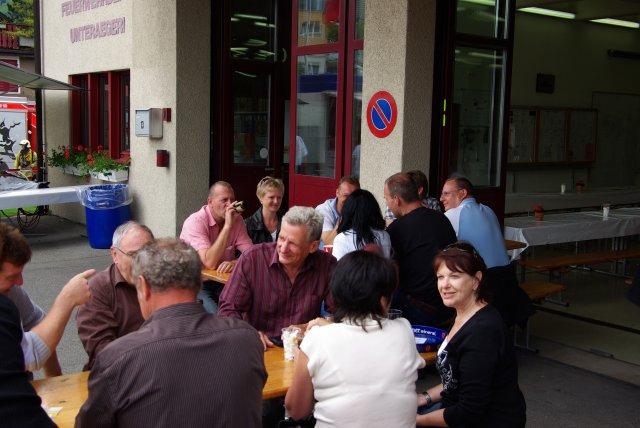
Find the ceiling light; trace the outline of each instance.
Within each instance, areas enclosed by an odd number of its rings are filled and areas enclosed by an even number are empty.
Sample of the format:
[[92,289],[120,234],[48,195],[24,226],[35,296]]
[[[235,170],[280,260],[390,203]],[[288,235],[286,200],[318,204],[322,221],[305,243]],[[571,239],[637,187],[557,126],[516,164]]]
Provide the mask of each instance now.
[[494,6],[495,8],[496,2],[495,0],[460,0],[461,2],[478,4],[483,5],[490,6]]
[[518,9],[518,11],[554,17],[568,19],[575,19],[575,14],[567,12],[560,11],[542,8],[534,7],[527,7]]
[[620,26],[630,28],[634,28],[636,29],[640,28],[640,23],[637,22],[621,20],[608,18],[603,18],[605,19],[595,19],[590,21],[593,22],[610,25]]

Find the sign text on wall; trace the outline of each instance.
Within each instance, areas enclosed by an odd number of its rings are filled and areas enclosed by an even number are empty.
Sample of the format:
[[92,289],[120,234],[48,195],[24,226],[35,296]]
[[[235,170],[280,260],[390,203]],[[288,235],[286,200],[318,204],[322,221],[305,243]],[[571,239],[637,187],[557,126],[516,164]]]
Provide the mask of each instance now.
[[[71,43],[82,42],[88,40],[112,36],[125,33],[125,17],[120,17],[76,27],[70,29],[70,39]],[[62,18],[81,13],[120,2],[122,0],[72,0],[61,3],[61,14]]]

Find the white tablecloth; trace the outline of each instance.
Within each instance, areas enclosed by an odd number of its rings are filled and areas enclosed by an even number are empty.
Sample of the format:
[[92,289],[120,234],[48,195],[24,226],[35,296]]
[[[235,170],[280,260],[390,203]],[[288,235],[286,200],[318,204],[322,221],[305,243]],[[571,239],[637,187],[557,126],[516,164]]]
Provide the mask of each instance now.
[[81,186],[71,186],[48,188],[39,189],[19,190],[0,192],[0,209],[6,209],[37,205],[47,205],[67,203],[78,203],[79,199],[77,193],[77,189],[87,187],[86,184]]
[[[611,211],[608,219],[603,219],[602,211],[592,211],[544,215],[544,221],[536,221],[534,217],[514,217],[505,219],[504,238],[508,239],[523,242],[531,246],[582,241],[586,240],[610,238],[634,235],[640,233],[640,208],[622,208]],[[517,258],[525,248],[512,252],[512,258]]]

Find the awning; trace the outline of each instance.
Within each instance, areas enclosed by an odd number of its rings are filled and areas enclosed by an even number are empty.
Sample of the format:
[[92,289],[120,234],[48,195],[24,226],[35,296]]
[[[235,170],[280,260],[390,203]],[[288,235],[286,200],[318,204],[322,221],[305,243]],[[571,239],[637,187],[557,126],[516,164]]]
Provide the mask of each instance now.
[[82,88],[78,87],[34,73],[28,72],[8,64],[0,61],[0,81],[4,81],[24,87],[32,89],[63,90],[85,90]]

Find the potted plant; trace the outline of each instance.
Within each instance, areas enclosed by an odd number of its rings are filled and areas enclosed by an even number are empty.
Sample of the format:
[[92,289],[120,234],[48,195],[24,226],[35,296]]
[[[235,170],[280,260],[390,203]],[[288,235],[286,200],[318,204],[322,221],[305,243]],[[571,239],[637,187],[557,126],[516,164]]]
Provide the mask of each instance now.
[[536,221],[542,221],[544,217],[544,211],[542,205],[538,204],[537,204],[533,206],[534,218],[535,216]]
[[585,184],[583,180],[577,180],[575,184],[575,189],[577,193],[582,193],[585,187]]
[[120,159],[112,159],[107,152],[99,145],[95,151],[85,150],[83,146],[77,146],[75,149],[70,147],[61,146],[56,149],[52,149],[51,154],[48,158],[48,165],[50,166],[62,168],[65,173],[80,176],[86,176],[90,175],[95,178],[102,180],[116,182],[128,180],[128,169],[130,162],[130,158],[126,156]]

